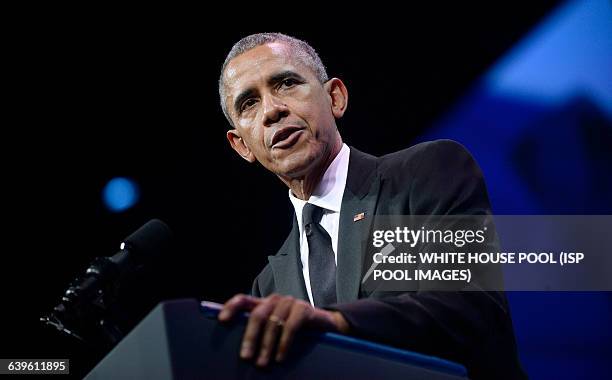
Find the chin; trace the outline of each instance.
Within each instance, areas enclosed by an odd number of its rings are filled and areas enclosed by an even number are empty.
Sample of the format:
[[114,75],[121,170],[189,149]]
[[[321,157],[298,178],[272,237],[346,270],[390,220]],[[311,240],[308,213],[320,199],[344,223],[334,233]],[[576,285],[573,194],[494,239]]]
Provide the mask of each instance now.
[[277,162],[277,173],[287,177],[296,178],[302,177],[315,167],[317,162],[322,156],[315,153],[309,150],[308,152],[300,151],[292,153]]

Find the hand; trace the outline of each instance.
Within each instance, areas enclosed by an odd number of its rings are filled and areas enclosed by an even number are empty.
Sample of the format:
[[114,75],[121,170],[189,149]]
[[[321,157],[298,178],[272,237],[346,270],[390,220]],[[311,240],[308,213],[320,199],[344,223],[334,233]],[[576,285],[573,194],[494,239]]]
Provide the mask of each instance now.
[[256,364],[262,367],[267,365],[275,351],[275,360],[279,362],[285,358],[297,331],[303,328],[310,328],[325,331],[347,333],[349,328],[348,324],[341,313],[312,307],[310,303],[288,296],[283,296],[276,294],[271,295],[265,298],[258,298],[242,294],[238,294],[226,302],[218,317],[219,321],[228,321],[238,313],[246,311],[251,311],[243,338],[240,355],[244,359],[252,359],[258,354]]

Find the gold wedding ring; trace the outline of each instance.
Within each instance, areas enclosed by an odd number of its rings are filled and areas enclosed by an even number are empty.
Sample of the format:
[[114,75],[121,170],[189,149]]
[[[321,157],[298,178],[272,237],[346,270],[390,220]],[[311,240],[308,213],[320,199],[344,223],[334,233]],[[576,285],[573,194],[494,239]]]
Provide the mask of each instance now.
[[282,319],[275,315],[270,315],[269,320],[271,322],[275,324],[279,327],[283,327],[285,322]]

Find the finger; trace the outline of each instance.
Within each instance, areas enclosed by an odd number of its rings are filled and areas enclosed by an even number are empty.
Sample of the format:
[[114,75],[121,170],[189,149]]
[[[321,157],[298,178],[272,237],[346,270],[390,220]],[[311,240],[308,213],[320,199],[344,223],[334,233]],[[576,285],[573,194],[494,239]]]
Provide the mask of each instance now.
[[241,311],[249,311],[256,307],[261,301],[261,299],[247,295],[243,294],[237,294],[226,302],[223,307],[218,316],[219,321],[227,321],[234,317],[235,314]]
[[275,350],[280,335],[283,330],[283,326],[289,314],[292,305],[295,301],[295,298],[286,296],[288,297],[282,297],[278,302],[270,315],[264,328],[260,350],[258,359],[256,364],[260,366],[266,366]]
[[264,299],[251,311],[243,337],[240,354],[241,358],[245,359],[249,359],[253,357],[262,331],[270,315],[280,298],[278,295],[273,295]]
[[280,361],[284,360],[293,341],[296,333],[304,326],[304,322],[307,320],[314,309],[309,303],[300,301],[293,304],[281,335],[275,360],[280,362]]

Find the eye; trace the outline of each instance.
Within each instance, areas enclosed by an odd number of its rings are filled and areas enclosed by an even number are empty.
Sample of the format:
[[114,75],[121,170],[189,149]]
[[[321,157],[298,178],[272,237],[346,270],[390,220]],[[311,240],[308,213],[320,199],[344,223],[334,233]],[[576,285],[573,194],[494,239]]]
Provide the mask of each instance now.
[[285,78],[281,83],[281,87],[291,87],[299,83],[296,79],[292,78]]
[[254,104],[255,106],[256,101],[254,98],[250,98],[246,100],[241,104],[240,111],[241,113],[247,110],[253,106]]

